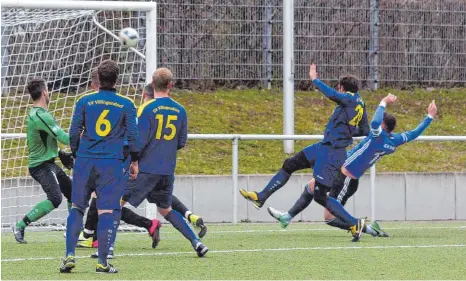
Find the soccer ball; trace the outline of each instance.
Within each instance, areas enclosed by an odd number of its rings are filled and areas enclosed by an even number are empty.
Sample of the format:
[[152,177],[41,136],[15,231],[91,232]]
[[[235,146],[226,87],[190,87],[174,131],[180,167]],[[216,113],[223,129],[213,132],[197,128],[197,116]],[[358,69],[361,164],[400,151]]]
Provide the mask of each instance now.
[[138,43],[139,39],[139,35],[137,31],[135,29],[131,28],[127,27],[129,28],[124,28],[124,29],[120,31],[119,36],[120,41],[122,45],[129,48],[130,47],[136,47]]

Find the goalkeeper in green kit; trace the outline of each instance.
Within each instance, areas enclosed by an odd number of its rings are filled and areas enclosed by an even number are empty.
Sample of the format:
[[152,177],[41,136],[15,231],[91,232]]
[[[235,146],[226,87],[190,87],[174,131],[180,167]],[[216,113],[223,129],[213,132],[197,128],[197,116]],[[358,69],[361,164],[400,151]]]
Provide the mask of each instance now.
[[48,111],[49,96],[46,83],[43,79],[33,79],[27,83],[27,89],[33,101],[33,106],[31,107],[27,116],[27,130],[28,164],[29,172],[33,179],[39,182],[43,190],[47,195],[47,199],[37,204],[26,214],[22,220],[16,223],[12,228],[16,241],[25,244],[24,235],[25,228],[31,223],[36,221],[43,217],[59,206],[62,201],[62,193],[67,198],[69,208],[71,205],[71,193],[72,183],[70,178],[59,166],[55,164],[55,158],[58,156],[65,167],[69,169],[73,167],[74,160],[71,153],[67,153],[58,149],[58,142],[69,146],[69,136],[56,123],[53,117]]

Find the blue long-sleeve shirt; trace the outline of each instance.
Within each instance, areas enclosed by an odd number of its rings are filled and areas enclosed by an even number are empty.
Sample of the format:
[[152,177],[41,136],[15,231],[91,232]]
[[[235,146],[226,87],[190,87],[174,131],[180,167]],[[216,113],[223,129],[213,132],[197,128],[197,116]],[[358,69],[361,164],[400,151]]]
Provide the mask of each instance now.
[[353,143],[352,137],[355,136],[367,135],[368,131],[367,116],[365,112],[365,106],[359,94],[360,93],[341,93],[330,87],[316,78],[313,82],[316,87],[328,98],[337,103],[337,105],[325,129],[324,138],[322,142],[331,144],[334,148],[345,148]]
[[138,126],[140,134],[140,150],[139,171],[147,173],[165,175],[173,175],[175,170],[177,157],[177,151],[185,146],[187,141],[188,122],[186,112],[183,106],[168,97],[163,98],[157,98],[146,103],[141,106],[138,111]]
[[131,153],[137,155],[139,151],[138,141],[139,137],[136,116],[136,109],[133,101],[127,97],[117,94],[116,89],[102,89],[98,92],[84,95],[76,102],[69,131],[70,139],[70,146],[72,151],[77,157],[100,158],[123,159],[123,147],[124,139],[127,139],[129,148]]
[[366,170],[370,168],[374,164],[383,156],[394,153],[397,147],[413,140],[420,136],[423,132],[431,123],[433,119],[429,116],[426,116],[422,122],[413,130],[398,134],[396,133],[390,134],[383,130],[381,126],[383,119],[385,107],[383,106],[379,106],[376,111],[371,122],[371,132],[364,140],[347,153],[347,159],[343,166],[353,175],[358,178],[362,176]]

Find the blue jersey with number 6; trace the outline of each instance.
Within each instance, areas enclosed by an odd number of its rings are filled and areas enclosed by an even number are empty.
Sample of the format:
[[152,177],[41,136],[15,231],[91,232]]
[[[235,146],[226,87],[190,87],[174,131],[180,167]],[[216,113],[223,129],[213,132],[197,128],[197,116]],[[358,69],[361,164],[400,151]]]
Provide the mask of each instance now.
[[167,96],[162,98],[157,98],[146,103],[141,106],[138,111],[138,125],[141,143],[140,152],[139,170],[142,172],[163,175],[173,175],[175,170],[177,154],[177,150],[183,148],[187,141],[187,115],[184,107]]
[[138,152],[139,148],[138,143],[139,135],[137,127],[136,110],[133,100],[118,94],[115,89],[102,89],[98,92],[82,96],[76,103],[70,128],[70,145],[71,149],[78,157],[93,158],[123,159],[123,147],[124,139],[126,139],[131,152]]

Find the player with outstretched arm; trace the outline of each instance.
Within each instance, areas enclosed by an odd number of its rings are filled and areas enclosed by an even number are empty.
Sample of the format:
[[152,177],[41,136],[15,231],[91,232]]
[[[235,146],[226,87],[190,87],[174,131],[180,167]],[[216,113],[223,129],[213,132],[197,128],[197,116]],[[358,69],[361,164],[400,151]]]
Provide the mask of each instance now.
[[305,187],[303,193],[313,197],[315,201],[346,223],[350,224],[354,242],[358,240],[365,225],[365,219],[357,219],[350,215],[336,199],[328,196],[339,170],[346,160],[346,148],[353,143],[352,137],[356,135],[362,126],[362,131],[368,131],[367,118],[364,104],[358,92],[359,88],[358,81],[355,77],[349,76],[342,78],[337,91],[331,88],[317,78],[316,67],[313,63],[310,67],[309,76],[315,86],[328,98],[336,103],[337,105],[326,127],[323,140],[304,149],[292,158],[285,160],[283,167],[272,179],[262,192],[251,192],[241,189],[240,192],[244,198],[254,203],[257,207],[261,207],[270,195],[287,182],[292,172],[302,169],[313,167],[313,175],[315,179],[310,181]]
[[[420,136],[431,123],[437,113],[437,108],[433,100],[429,105],[427,111],[427,115],[417,127],[413,130],[399,134],[393,132],[396,126],[396,118],[392,115],[385,112],[386,106],[393,103],[397,100],[396,96],[389,94],[380,103],[374,115],[370,125],[371,131],[369,135],[360,143],[348,152],[348,157],[341,169],[334,186],[330,194],[344,205],[349,198],[357,191],[359,183],[359,178],[373,165],[384,156],[394,153],[396,148],[415,139]],[[283,228],[287,226],[295,216],[305,209],[312,202],[312,197],[305,194],[299,198],[291,209],[287,212],[281,212],[271,207],[268,208],[269,212],[274,218],[278,220]],[[350,230],[350,225],[333,216],[328,210],[324,210],[324,216],[325,220],[328,225],[346,230]],[[375,220],[364,232],[376,236],[388,237],[388,234],[383,231]]]

